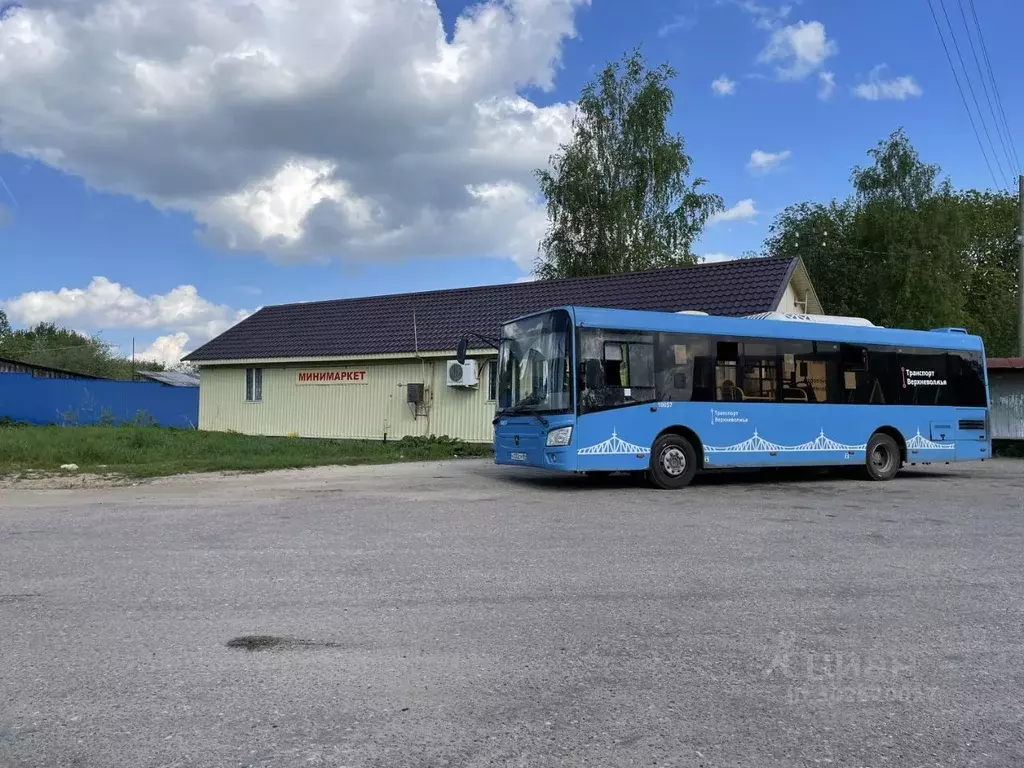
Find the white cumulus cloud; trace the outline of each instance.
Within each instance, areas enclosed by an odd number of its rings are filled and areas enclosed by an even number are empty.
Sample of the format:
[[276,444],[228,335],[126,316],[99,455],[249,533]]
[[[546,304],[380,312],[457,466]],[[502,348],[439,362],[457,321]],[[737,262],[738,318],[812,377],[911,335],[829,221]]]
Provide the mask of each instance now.
[[751,171],[755,173],[767,173],[776,169],[786,160],[791,156],[791,150],[786,150],[774,153],[758,150],[754,150],[751,154],[747,167]]
[[759,213],[756,207],[753,199],[745,199],[740,201],[733,206],[713,215],[709,220],[709,224],[714,224],[723,222],[744,221],[748,221],[754,219]]
[[28,326],[46,322],[98,331],[119,329],[142,330],[167,330],[188,336],[182,344],[193,338],[206,341],[248,316],[248,312],[213,303],[200,296],[196,288],[190,285],[179,286],[164,294],[141,296],[130,288],[103,277],[96,277],[84,288],[62,288],[57,291],[40,291],[28,292],[0,303],[13,322]]
[[763,63],[774,64],[777,78],[781,80],[801,80],[820,69],[828,58],[838,53],[838,45],[828,38],[824,25],[818,21],[805,22],[800,21],[791,25],[774,27],[767,44],[757,59]]
[[148,348],[137,354],[137,358],[141,360],[149,360],[162,363],[169,366],[179,363],[185,353],[190,337],[188,333],[179,332],[157,337]]
[[711,85],[712,90],[716,95],[723,96],[733,95],[736,91],[737,87],[737,83],[724,75],[714,80]]
[[788,3],[776,6],[763,3],[753,0],[733,0],[738,7],[749,14],[758,28],[770,31],[779,27],[782,21],[792,13],[792,5]]
[[869,101],[888,100],[903,100],[923,96],[923,91],[912,75],[905,75],[886,80],[881,77],[888,66],[882,64],[873,68],[869,74],[867,82],[856,85],[853,90],[855,96]]
[[836,88],[835,72],[823,71],[818,74],[819,80],[818,99],[826,101],[832,98]]
[[279,262],[314,259],[372,260],[427,255],[496,255],[531,263],[546,220],[532,174],[570,134],[573,104],[539,105],[521,95],[526,88],[552,89],[564,42],[575,36],[575,14],[588,0],[485,0],[462,11],[449,39],[435,0],[112,0],[36,0],[7,11],[0,32],[0,147],[80,177],[96,188],[139,196],[163,208],[192,212],[206,242],[221,248],[264,252]]

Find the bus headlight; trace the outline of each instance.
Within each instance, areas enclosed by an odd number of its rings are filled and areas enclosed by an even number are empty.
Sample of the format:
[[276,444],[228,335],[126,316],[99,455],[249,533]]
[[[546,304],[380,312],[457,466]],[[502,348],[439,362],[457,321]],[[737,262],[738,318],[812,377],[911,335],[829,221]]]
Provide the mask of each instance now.
[[546,446],[551,447],[566,446],[570,443],[572,434],[573,426],[567,426],[551,430],[547,434]]

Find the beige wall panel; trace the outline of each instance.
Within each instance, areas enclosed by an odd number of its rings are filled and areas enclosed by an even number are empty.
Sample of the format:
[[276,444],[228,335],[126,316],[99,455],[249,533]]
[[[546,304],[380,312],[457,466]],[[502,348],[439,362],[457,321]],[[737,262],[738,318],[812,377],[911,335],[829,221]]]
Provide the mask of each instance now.
[[[477,388],[453,388],[445,386],[445,362],[441,360],[424,362],[404,361],[374,362],[361,365],[349,361],[332,365],[263,366],[263,400],[257,403],[245,402],[245,367],[221,366],[203,368],[201,374],[200,407],[200,429],[280,436],[295,434],[304,437],[382,439],[386,431],[389,439],[412,435],[447,435],[475,442],[491,442],[494,403],[487,400],[487,367],[484,360],[480,360],[481,380]],[[298,384],[299,371],[340,370],[365,369],[367,384]],[[426,385],[427,413],[415,415],[406,401],[406,383],[421,382]]]

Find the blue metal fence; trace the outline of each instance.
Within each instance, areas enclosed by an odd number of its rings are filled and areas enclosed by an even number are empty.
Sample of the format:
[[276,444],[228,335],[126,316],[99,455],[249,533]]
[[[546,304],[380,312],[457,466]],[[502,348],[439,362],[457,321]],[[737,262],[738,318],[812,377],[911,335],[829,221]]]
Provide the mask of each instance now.
[[195,428],[198,423],[199,389],[174,387],[145,382],[74,379],[44,379],[25,374],[0,374],[0,418],[37,424],[85,425],[103,423],[122,423],[135,421],[168,427]]

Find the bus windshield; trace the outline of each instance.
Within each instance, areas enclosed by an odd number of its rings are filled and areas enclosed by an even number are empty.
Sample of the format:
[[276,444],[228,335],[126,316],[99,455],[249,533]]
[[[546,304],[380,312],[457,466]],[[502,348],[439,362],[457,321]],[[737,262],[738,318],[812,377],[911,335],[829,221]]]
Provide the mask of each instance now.
[[569,412],[572,406],[571,391],[571,322],[568,313],[562,309],[549,312],[503,326],[499,357],[499,410],[503,415]]

